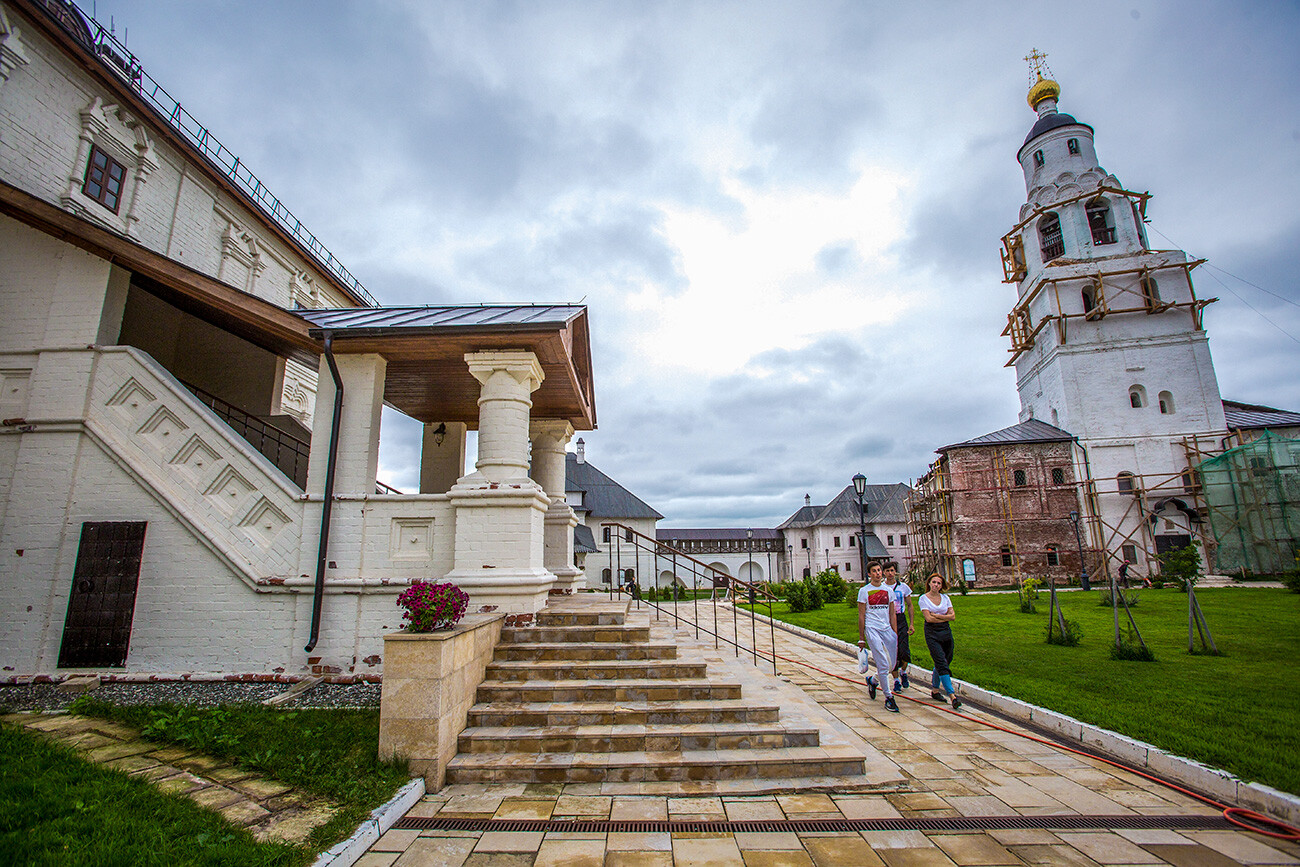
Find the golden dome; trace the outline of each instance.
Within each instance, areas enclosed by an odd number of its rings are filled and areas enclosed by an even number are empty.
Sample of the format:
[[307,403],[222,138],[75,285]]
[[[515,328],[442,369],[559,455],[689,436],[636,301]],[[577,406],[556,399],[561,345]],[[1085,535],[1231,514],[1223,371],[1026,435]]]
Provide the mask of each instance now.
[[1047,98],[1055,99],[1059,97],[1060,91],[1060,86],[1055,80],[1042,78],[1041,74],[1035,83],[1030,89],[1027,96],[1027,100],[1030,107],[1036,110],[1038,103]]

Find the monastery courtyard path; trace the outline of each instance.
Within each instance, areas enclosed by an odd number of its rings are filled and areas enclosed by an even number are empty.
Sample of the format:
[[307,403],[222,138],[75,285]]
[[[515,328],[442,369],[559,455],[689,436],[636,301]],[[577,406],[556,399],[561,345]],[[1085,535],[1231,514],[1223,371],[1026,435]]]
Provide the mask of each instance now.
[[[850,683],[792,662],[779,662],[779,681],[724,649],[715,649],[711,637],[665,618],[655,621],[646,607],[633,605],[627,623],[651,621],[651,641],[676,641],[681,659],[701,659],[744,684],[745,696],[780,697],[783,715],[823,715],[843,738],[866,740],[868,791],[809,793],[706,791],[694,784],[455,784],[425,797],[356,863],[361,867],[482,867],[489,864],[534,867],[700,867],[707,864],[746,867],[910,867],[924,865],[1170,865],[1198,867],[1239,864],[1300,864],[1300,846],[1232,828],[1216,809],[1115,766],[979,724],[980,719],[1020,732],[1025,730],[966,704],[959,716],[929,700],[928,682],[900,693],[900,714],[886,712],[880,699],[871,702],[851,657],[790,633],[776,632],[777,654],[855,679]],[[1046,816],[1076,817],[1049,827],[1008,828],[990,817],[1027,817],[1019,824],[1031,826]],[[815,820],[873,820],[878,829],[854,830],[807,824]],[[730,607],[720,606],[718,612],[723,635],[731,635]],[[740,827],[675,825],[687,823],[754,823]],[[739,624],[740,642],[749,645],[749,621]],[[712,626],[712,611],[701,605],[701,622]],[[771,649],[758,625],[759,651]],[[462,830],[448,830],[449,819],[462,819]],[[588,824],[564,828],[560,820]]]

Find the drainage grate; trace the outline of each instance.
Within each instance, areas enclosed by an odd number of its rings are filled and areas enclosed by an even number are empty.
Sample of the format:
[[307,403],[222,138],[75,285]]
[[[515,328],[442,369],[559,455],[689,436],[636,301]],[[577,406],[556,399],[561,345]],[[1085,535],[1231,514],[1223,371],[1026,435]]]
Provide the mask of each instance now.
[[780,832],[811,833],[877,831],[974,831],[1020,829],[1093,830],[1098,829],[1160,829],[1175,830],[1228,829],[1233,828],[1222,815],[1150,816],[1128,814],[1107,816],[1055,815],[944,818],[939,817],[745,821],[631,821],[549,819],[533,820],[403,817],[391,827],[404,830],[436,830],[480,832],[528,832],[713,833]]

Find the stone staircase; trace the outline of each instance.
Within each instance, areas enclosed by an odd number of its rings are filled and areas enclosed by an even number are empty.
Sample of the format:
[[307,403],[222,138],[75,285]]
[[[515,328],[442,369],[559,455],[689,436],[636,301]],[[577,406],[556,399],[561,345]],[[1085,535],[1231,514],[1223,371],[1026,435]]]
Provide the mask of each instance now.
[[532,627],[504,628],[494,661],[490,663],[458,743],[459,753],[447,767],[447,783],[490,782],[643,784],[694,782],[700,790],[727,790],[727,783],[748,781],[748,790],[767,780],[766,790],[837,786],[864,773],[864,753],[839,746],[823,748],[817,726],[782,724],[780,706],[745,699],[741,683],[710,678],[707,662],[680,660],[676,644],[650,642],[650,626],[627,623],[628,602],[587,603],[543,610]]

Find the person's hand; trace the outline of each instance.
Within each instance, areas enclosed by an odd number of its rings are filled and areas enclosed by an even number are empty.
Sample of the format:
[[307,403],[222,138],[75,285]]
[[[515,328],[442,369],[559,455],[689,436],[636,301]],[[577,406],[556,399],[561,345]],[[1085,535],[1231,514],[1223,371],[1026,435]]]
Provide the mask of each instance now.
[[857,644],[861,647],[865,647],[866,643],[865,639],[860,639]]
[[913,624],[909,624],[908,632],[909,636],[915,633],[915,627]]

